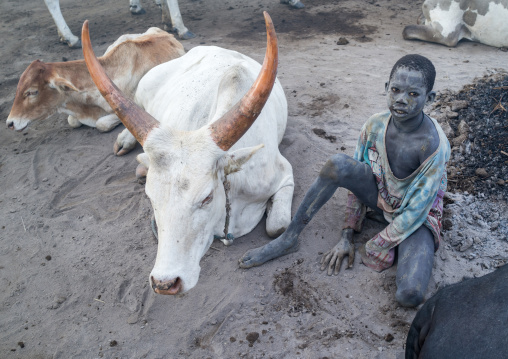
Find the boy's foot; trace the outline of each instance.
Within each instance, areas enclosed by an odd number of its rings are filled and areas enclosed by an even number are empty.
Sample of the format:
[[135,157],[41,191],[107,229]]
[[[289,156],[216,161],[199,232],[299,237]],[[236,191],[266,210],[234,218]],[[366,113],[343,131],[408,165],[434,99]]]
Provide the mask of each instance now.
[[269,243],[261,247],[249,250],[239,259],[239,266],[242,268],[249,268],[260,265],[272,259],[298,251],[298,243],[297,239],[288,239],[283,235],[275,239]]

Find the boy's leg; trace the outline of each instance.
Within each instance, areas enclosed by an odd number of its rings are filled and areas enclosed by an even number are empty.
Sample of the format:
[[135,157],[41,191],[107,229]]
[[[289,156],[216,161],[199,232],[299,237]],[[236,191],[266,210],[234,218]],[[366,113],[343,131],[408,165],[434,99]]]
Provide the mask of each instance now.
[[338,187],[345,187],[354,193],[360,201],[373,208],[377,208],[377,186],[370,167],[366,164],[359,162],[344,154],[338,154],[331,157],[323,167],[318,177],[310,187],[286,231],[280,236],[264,246],[250,250],[244,254],[239,261],[240,267],[247,268],[260,265],[269,260],[298,250],[298,237],[301,232],[321,207],[331,198]]
[[431,274],[433,265],[434,255],[434,240],[432,232],[423,224],[420,228],[398,245],[398,256],[396,282],[397,286],[396,299],[403,307],[415,307],[423,301]]

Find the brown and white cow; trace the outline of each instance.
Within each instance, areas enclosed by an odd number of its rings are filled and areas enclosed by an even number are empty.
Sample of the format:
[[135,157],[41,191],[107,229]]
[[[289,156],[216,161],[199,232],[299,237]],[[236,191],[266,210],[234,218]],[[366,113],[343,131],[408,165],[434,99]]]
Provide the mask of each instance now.
[[[21,76],[18,84],[14,102],[6,123],[9,128],[20,131],[26,128],[31,121],[42,120],[58,112],[67,114],[69,124],[73,127],[78,127],[84,124],[96,128],[100,131],[105,132],[111,130],[121,122],[106,101],[102,97],[91,79],[84,60],[80,60],[65,62],[47,63],[37,60],[31,63]],[[129,97],[133,97],[141,78],[151,69],[160,64],[182,56],[185,52],[182,45],[170,34],[158,28],[151,28],[143,34],[129,34],[123,35],[105,51],[105,55],[100,58],[100,62],[121,90]]]
[[409,25],[404,28],[403,35],[404,39],[414,39],[433,42],[453,47],[462,39],[466,39],[497,47],[508,47],[508,0],[425,0],[422,6],[425,25]]
[[278,53],[275,31],[269,15],[265,13],[267,32],[267,48],[263,66],[243,54],[214,46],[197,46],[179,58],[156,67],[146,74],[139,83],[134,102],[124,98],[101,68],[91,50],[87,23],[83,26],[82,42],[86,62],[96,84],[127,128],[143,146],[144,153],[137,158],[147,169],[145,191],[151,202],[158,228],[158,247],[156,261],[149,278],[153,289],[159,294],[174,294],[186,292],[197,284],[200,271],[200,260],[213,242],[214,235],[223,236],[225,244],[250,232],[267,213],[266,230],[270,236],[279,236],[290,222],[292,197],[294,186],[291,164],[280,153],[278,146],[283,137],[287,121],[287,103],[282,86],[276,78]]

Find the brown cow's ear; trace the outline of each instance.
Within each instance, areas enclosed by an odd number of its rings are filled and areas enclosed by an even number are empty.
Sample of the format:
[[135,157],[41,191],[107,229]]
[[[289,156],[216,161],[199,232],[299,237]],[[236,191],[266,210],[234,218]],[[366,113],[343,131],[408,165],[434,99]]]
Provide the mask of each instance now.
[[71,82],[66,79],[59,77],[55,78],[54,78],[49,81],[51,87],[52,87],[60,91],[66,92],[70,91],[74,91],[79,92],[79,88],[78,90]]

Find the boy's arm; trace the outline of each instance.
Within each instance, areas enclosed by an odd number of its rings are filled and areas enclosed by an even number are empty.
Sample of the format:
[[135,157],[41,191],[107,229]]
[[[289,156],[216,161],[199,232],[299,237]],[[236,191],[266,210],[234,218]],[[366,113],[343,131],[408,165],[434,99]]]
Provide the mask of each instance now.
[[[352,192],[348,191],[348,194],[345,212],[345,217],[343,229],[353,229],[356,233],[361,231],[363,222],[365,217],[366,209],[365,205],[362,204]],[[361,131],[355,151],[353,158],[360,162],[365,162],[364,153],[366,149],[367,138],[367,134],[364,126]]]
[[[345,219],[341,237],[336,245],[329,251],[323,254],[321,261],[321,270],[328,268],[327,275],[338,274],[343,259],[347,256],[349,257],[347,268],[351,268],[353,264],[355,255],[355,248],[353,242],[353,231],[360,232],[365,215],[365,207],[356,197],[353,193],[348,192],[348,196],[345,213]],[[366,142],[365,124],[360,134],[353,158],[362,163]]]

